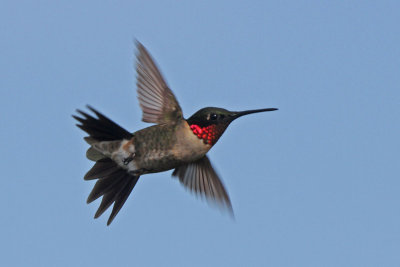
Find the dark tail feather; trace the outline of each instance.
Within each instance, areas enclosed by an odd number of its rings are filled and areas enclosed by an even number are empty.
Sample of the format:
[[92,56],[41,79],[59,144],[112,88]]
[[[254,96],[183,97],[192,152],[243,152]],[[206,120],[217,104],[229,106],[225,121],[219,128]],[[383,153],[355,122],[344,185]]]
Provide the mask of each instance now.
[[[102,201],[95,215],[95,219],[100,216],[114,203],[112,211],[107,223],[108,226],[111,223],[122,207],[139,179],[139,176],[135,176],[128,173],[109,158],[102,158],[96,162],[92,168],[87,173],[83,178],[86,180],[98,179],[91,192],[88,197],[87,202],[89,203],[102,196]],[[133,135],[103,115],[94,109],[88,106],[88,108],[98,117],[96,118],[78,109],[78,113],[83,117],[72,116],[81,123],[76,125],[87,133],[88,133],[91,139],[99,141],[109,141],[125,139],[131,139]]]
[[[96,162],[95,166],[100,164],[100,166],[102,165],[106,166],[110,164],[113,165],[108,169],[106,169],[110,174],[106,176],[101,176],[93,175],[91,176],[95,177],[100,180],[97,181],[88,197],[87,202],[88,204],[92,202],[98,198],[104,195],[108,192],[119,182],[125,177],[126,171],[117,166],[114,162],[109,159],[105,159],[105,161],[110,161],[108,162]],[[88,173],[92,171],[91,169]]]
[[103,214],[105,210],[106,210],[114,203],[112,211],[107,223],[108,226],[115,217],[120,210],[130,194],[137,182],[140,176],[133,176],[127,173],[121,169],[121,171],[114,174],[106,178],[99,179],[96,183],[93,189],[88,198],[88,204],[101,196],[103,196],[101,203],[94,217],[97,218]]
[[87,133],[88,133],[90,137],[98,141],[108,141],[124,139],[130,139],[133,135],[111,120],[93,108],[89,106],[87,107],[98,117],[96,118],[80,110],[76,110],[84,118],[73,115],[73,119],[74,118],[82,124],[77,124],[77,126]]
[[110,224],[118,213],[126,201],[137,182],[139,178],[139,176],[129,176],[129,180],[128,182],[117,195],[116,194],[115,200],[111,214],[107,222],[107,225],[111,225]]
[[88,171],[84,177],[84,180],[89,180],[105,178],[121,170],[113,161],[108,158],[106,158],[100,160],[96,162],[92,168]]

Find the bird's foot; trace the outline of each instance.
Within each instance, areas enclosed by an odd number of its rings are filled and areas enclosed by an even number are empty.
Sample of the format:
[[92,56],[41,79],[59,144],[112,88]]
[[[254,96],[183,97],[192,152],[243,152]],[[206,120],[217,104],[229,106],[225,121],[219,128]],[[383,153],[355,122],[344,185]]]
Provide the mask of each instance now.
[[127,165],[134,159],[135,153],[131,153],[129,156],[123,159],[123,164],[126,165]]

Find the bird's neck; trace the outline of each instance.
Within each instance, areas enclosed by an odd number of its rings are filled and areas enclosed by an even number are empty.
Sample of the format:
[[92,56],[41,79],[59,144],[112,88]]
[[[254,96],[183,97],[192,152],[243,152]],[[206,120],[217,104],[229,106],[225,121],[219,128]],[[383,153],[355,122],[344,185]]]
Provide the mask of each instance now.
[[205,144],[214,145],[218,140],[225,130],[227,126],[220,124],[211,124],[207,126],[202,127],[196,124],[190,124],[190,129],[192,130],[193,134],[197,136],[198,138],[203,140]]

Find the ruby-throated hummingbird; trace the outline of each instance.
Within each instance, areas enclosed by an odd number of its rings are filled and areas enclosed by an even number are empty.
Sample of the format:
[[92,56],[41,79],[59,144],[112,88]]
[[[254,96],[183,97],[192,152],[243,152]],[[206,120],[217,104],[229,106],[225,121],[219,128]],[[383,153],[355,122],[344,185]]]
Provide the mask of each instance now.
[[224,208],[233,214],[231,203],[227,191],[213,168],[206,154],[218,140],[231,122],[241,116],[253,113],[278,110],[274,108],[267,108],[237,112],[215,107],[208,107],[199,110],[188,119],[184,118],[179,103],[165,81],[152,58],[143,45],[137,42],[137,90],[139,103],[143,113],[142,121],[156,124],[133,133],[127,131],[91,107],[87,107],[97,116],[92,116],[84,112],[77,110],[81,117],[73,116],[80,123],[76,125],[88,134],[84,139],[90,146],[86,154],[88,159],[96,162],[83,178],[86,180],[98,179],[87,200],[88,204],[102,196],[102,201],[95,215],[97,219],[110,205],[114,203],[107,225],[111,223],[125,202],[141,175],[175,169],[171,175],[177,176],[182,184],[191,191]]

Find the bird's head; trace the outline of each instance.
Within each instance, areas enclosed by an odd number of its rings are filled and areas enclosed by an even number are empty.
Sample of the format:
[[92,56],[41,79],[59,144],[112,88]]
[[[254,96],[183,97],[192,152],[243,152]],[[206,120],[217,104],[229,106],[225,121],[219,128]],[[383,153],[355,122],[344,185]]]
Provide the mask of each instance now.
[[203,140],[205,144],[214,145],[218,140],[232,121],[242,116],[254,113],[273,111],[278,110],[275,108],[270,108],[260,109],[241,111],[229,111],[225,109],[221,108],[213,107],[207,107],[201,109],[192,115],[187,121],[193,133]]

